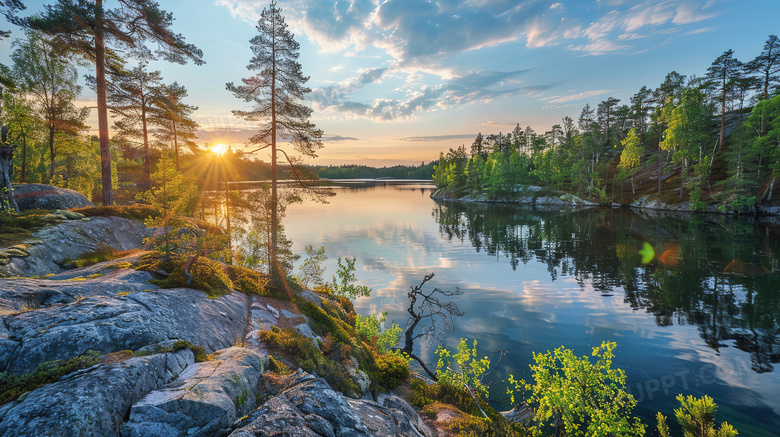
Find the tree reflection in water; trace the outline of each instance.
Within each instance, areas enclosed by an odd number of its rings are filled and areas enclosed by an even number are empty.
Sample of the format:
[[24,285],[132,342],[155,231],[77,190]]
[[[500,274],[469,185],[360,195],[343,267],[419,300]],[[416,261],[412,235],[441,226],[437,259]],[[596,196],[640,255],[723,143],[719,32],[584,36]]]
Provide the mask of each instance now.
[[[778,337],[780,330],[780,270],[775,252],[780,248],[780,235],[768,225],[755,224],[752,220],[708,215],[691,214],[681,218],[666,217],[648,218],[623,209],[569,209],[549,211],[487,204],[439,202],[432,213],[444,237],[470,242],[476,250],[499,260],[506,259],[513,270],[532,261],[544,263],[553,281],[560,276],[573,277],[583,288],[586,283],[605,296],[624,293],[624,302],[635,309],[642,309],[653,315],[658,326],[695,325],[708,346],[717,351],[724,346],[733,346],[750,354],[751,366],[756,373],[771,372],[780,360]],[[654,253],[651,261],[644,264],[640,252],[648,244]]]

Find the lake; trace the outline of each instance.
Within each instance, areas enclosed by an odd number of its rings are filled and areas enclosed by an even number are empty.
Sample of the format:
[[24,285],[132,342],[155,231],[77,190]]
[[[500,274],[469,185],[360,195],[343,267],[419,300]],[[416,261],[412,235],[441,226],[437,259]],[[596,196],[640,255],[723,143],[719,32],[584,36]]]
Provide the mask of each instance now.
[[[529,381],[532,352],[545,352],[563,345],[582,357],[605,340],[618,342],[613,366],[626,370],[629,390],[639,402],[635,411],[654,434],[655,412],[660,410],[672,420],[676,394],[713,396],[719,407],[717,420],[727,420],[746,436],[780,435],[780,378],[776,367],[780,359],[780,264],[775,254],[780,248],[780,235],[748,219],[694,215],[686,218],[654,217],[624,209],[570,209],[542,211],[522,207],[437,202],[429,198],[433,185],[421,183],[394,185],[381,183],[364,188],[336,187],[337,194],[327,205],[308,202],[290,206],[283,224],[296,252],[301,254],[306,243],[327,248],[326,279],[334,275],[337,257],[356,257],[359,281],[373,289],[371,297],[357,299],[355,306],[360,315],[388,311],[388,321],[406,325],[407,291],[428,273],[436,273],[428,286],[451,290],[459,287],[463,294],[453,299],[466,314],[455,321],[455,331],[446,335],[446,346],[453,350],[460,338],[477,339],[480,355],[511,349],[489,378],[504,379],[509,373]],[[496,407],[506,409],[509,405],[501,387],[494,387]],[[434,347],[417,346],[420,355],[435,366]]]

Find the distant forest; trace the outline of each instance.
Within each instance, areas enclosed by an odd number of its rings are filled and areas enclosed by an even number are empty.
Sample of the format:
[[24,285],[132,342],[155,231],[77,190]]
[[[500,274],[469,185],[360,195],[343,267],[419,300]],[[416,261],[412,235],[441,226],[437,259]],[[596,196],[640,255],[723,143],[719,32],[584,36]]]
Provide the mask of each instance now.
[[530,126],[523,129],[519,123],[511,133],[485,136],[478,134],[469,148],[464,145],[440,155],[434,174],[436,184],[456,197],[468,194],[496,198],[511,196],[517,184],[533,184],[578,194],[603,203],[616,202],[627,204],[642,195],[652,195],[667,203],[691,202],[692,208],[702,208],[708,204],[719,204],[722,210],[747,210],[762,202],[770,202],[775,181],[780,172],[780,44],[776,35],[770,35],[759,55],[748,62],[739,61],[729,49],[711,63],[703,76],[686,76],[672,70],[656,88],[642,87],[626,103],[611,96],[593,108],[587,103],[576,120],[567,116],[544,133],[537,133]]
[[363,165],[319,166],[310,166],[310,169],[321,178],[334,179],[378,178],[382,177],[386,178],[411,179],[432,179],[434,171],[435,160],[428,163],[422,163],[418,166],[408,166],[400,165],[380,168]]

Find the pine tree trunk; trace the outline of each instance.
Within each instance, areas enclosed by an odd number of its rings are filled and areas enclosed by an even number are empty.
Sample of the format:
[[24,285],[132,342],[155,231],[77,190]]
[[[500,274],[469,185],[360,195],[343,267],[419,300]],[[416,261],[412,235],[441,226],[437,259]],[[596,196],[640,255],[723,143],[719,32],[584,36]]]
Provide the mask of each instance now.
[[149,147],[146,114],[146,102],[142,99],[141,106],[141,115],[142,129],[144,148],[144,156],[143,158],[144,170],[140,187],[142,191],[147,191],[151,189],[151,155]]
[[270,225],[271,233],[271,243],[269,249],[269,273],[272,284],[280,285],[282,284],[277,257],[278,235],[278,212],[277,171],[277,132],[276,109],[276,45],[274,39],[272,51],[271,101],[271,168],[272,174],[271,197],[271,221]]
[[0,143],[0,212],[15,213],[19,212],[18,206],[13,196],[12,187],[13,156],[16,145],[8,144],[7,140],[8,128],[2,127],[1,135],[2,143]]
[[53,122],[50,122],[49,129],[49,138],[50,160],[50,181],[53,179],[55,171],[55,151],[54,147],[55,129]]
[[96,0],[96,6],[95,47],[96,85],[97,103],[101,165],[102,201],[103,205],[113,205],[114,201],[113,196],[112,178],[107,109],[106,94],[105,48],[103,29],[103,0]]

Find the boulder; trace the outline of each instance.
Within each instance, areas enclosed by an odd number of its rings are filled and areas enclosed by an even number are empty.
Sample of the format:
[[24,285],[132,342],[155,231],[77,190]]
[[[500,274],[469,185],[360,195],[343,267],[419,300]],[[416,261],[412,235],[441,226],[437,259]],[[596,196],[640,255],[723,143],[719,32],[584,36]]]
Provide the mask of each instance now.
[[109,365],[100,364],[68,375],[56,382],[37,389],[24,396],[22,400],[7,404],[0,414],[0,437],[46,436],[51,437],[111,437],[118,436],[119,427],[132,404],[145,394],[171,381],[190,364],[194,363],[194,356],[188,348],[179,351],[129,359],[123,362]]
[[34,209],[55,210],[70,209],[94,206],[84,195],[73,190],[49,185],[39,184],[18,184],[13,186],[13,194],[20,211]]
[[256,353],[244,348],[232,347],[216,353],[212,361],[198,363],[189,367],[174,381],[160,389],[151,392],[132,406],[129,419],[121,428],[122,437],[168,436],[216,437],[229,434],[232,430],[232,424],[237,418],[247,414],[255,409],[258,379],[263,371],[263,359]]
[[380,397],[379,401],[349,399],[334,391],[323,379],[299,370],[295,374],[288,376],[289,381],[284,385],[288,387],[239,422],[236,430],[229,436],[239,437],[285,435],[316,436],[423,436],[430,437],[434,435],[411,406],[397,396],[388,396]]
[[[210,300],[202,291],[190,289],[150,289],[146,291],[136,291],[128,286],[123,292],[121,285],[108,288],[109,281],[98,279],[84,281],[94,287],[85,292],[88,297],[80,297],[71,303],[59,303],[44,307],[2,317],[3,324],[8,330],[4,333],[0,332],[0,370],[18,374],[31,372],[41,363],[57,359],[68,359],[91,350],[107,353],[123,350],[133,350],[168,340],[185,340],[194,345],[203,346],[208,353],[232,346],[242,339],[246,328],[248,300],[244,294],[236,293]],[[109,291],[116,294],[101,294],[96,290]],[[13,280],[5,279],[3,285],[13,284]]]
[[10,262],[0,268],[0,276],[38,276],[61,272],[66,260],[74,260],[85,253],[107,249],[123,251],[145,247],[144,239],[153,234],[151,230],[138,221],[119,217],[95,217],[90,219],[80,220],[71,220],[48,226],[33,233],[33,237],[23,244],[18,253],[10,256]]

